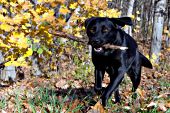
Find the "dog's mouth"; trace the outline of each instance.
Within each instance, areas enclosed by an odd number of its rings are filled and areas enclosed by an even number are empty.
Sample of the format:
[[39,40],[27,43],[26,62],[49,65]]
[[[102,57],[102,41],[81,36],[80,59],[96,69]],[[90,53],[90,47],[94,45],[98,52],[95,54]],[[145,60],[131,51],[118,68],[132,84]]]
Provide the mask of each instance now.
[[104,49],[101,47],[97,47],[99,48],[94,48],[94,51],[96,52],[100,52]]

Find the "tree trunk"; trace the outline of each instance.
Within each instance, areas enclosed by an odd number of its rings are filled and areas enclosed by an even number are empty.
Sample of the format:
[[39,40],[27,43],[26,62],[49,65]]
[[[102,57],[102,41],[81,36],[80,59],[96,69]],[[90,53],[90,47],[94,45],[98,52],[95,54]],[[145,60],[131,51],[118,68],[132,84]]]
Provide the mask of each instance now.
[[167,33],[166,42],[166,47],[170,47],[170,0],[168,0],[167,4],[168,6],[168,26],[167,27],[169,31],[169,36]]
[[[127,13],[127,16],[131,16],[133,11],[133,8],[135,0],[130,0]],[[131,37],[132,35],[132,29],[129,25],[126,29],[125,27],[125,32],[128,33]]]
[[[1,68],[0,71],[0,79],[6,81],[10,81],[8,80],[13,81],[15,81],[13,80],[17,77],[16,76],[15,66],[6,66],[8,67]],[[3,58],[2,52],[0,50],[0,63],[2,63],[4,61]]]
[[163,27],[164,19],[164,13],[166,5],[166,0],[155,0],[154,9],[154,15],[153,20],[154,18],[153,26],[152,41],[151,46],[150,57],[153,61],[155,63],[159,63],[159,54],[161,50],[162,36]]

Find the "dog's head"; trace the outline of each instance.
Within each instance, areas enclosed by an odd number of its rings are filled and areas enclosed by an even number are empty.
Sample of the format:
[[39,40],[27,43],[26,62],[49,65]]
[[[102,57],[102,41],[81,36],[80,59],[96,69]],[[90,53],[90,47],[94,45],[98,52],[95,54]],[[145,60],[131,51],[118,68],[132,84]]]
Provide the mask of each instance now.
[[87,35],[89,38],[89,44],[93,47],[96,52],[98,52],[102,51],[103,48],[101,47],[105,44],[110,43],[114,43],[114,41],[118,41],[120,37],[119,35],[118,37],[118,33],[120,30],[120,28],[126,25],[132,25],[132,22],[130,18],[129,17],[115,18],[99,17],[94,17],[87,19],[85,22],[85,26]]

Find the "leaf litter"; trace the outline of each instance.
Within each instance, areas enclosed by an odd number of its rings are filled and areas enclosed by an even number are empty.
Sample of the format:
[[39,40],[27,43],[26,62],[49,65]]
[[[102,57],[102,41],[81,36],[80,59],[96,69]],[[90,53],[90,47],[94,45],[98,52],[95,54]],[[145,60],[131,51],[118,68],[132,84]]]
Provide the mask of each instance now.
[[[31,112],[34,110],[37,112],[41,112],[42,108],[46,108],[44,110],[48,112],[49,111],[59,110],[59,112],[68,113],[72,113],[73,110],[76,113],[95,113],[128,112],[150,112],[155,109],[158,112],[167,112],[170,108],[170,87],[169,83],[170,79],[170,70],[166,67],[169,65],[165,63],[151,70],[143,68],[142,73],[142,77],[140,86],[136,92],[138,96],[136,100],[132,100],[131,95],[132,97],[131,87],[132,85],[129,78],[126,76],[120,87],[120,94],[122,99],[120,104],[114,104],[114,98],[113,95],[105,109],[100,103],[99,98],[95,98],[96,95],[93,89],[94,84],[94,80],[93,73],[87,77],[88,83],[87,83],[80,79],[75,78],[70,74],[66,76],[57,76],[49,78],[41,77],[35,77],[27,76],[24,80],[14,82],[11,86],[7,84],[8,87],[0,87],[0,98],[1,104],[5,100],[3,108],[0,103],[0,108],[2,113],[9,113],[16,110],[16,94],[21,103],[22,111]],[[31,106],[29,101],[36,98],[43,99],[40,96],[40,88],[44,88],[48,90],[49,96],[51,98],[56,98],[57,102],[53,105],[49,104],[49,102],[45,103],[43,106],[39,104],[35,103],[34,108]],[[106,88],[109,82],[109,78],[107,74],[104,79],[103,84]],[[169,52],[163,52],[164,56],[169,55]],[[51,96],[52,91],[54,91],[55,95]],[[166,59],[166,62],[170,61],[170,59]],[[148,50],[143,50],[144,53]]]

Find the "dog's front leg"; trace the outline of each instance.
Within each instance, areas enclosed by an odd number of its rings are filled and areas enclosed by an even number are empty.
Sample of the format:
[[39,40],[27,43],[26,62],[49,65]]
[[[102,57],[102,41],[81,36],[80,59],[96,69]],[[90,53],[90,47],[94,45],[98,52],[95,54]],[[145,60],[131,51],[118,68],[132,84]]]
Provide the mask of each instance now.
[[106,106],[106,104],[113,91],[118,91],[118,87],[124,77],[125,72],[125,68],[121,67],[117,70],[115,70],[115,74],[111,76],[110,77],[110,82],[108,86],[106,88],[101,97],[102,101],[102,105],[105,106]]
[[105,70],[104,68],[95,68],[95,84],[94,89],[97,94],[101,94],[102,92],[102,81],[104,76]]

